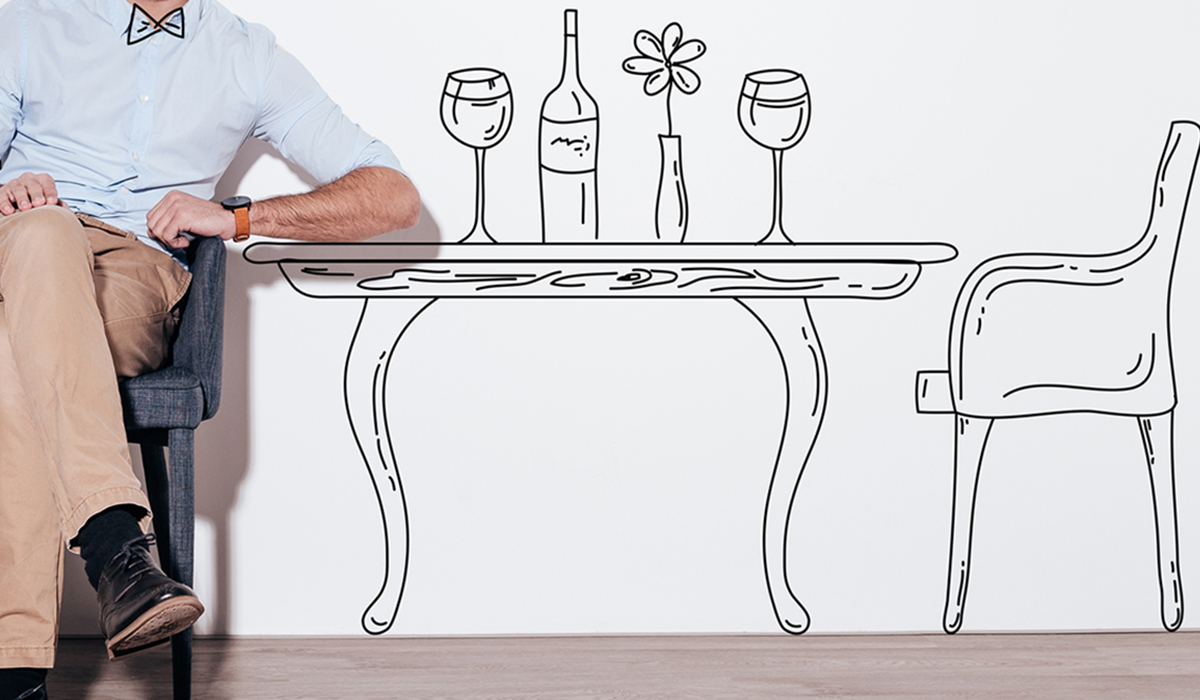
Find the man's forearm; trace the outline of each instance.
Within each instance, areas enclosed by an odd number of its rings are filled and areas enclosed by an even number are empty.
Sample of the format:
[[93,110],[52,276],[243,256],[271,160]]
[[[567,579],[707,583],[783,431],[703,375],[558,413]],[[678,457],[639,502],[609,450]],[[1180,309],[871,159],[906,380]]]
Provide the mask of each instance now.
[[[414,185],[401,172],[385,167],[365,167],[353,171],[333,182],[307,193],[277,197],[255,202],[249,209],[250,234],[298,240],[334,242],[362,240],[384,233],[417,225],[421,201]],[[189,242],[186,234],[232,239],[238,231],[235,215],[218,204],[176,190],[168,193],[147,215],[147,228],[151,236],[169,246],[177,248],[186,247]]]
[[251,234],[256,235],[312,241],[348,241],[361,240],[394,230],[413,227],[419,219],[420,201],[415,187],[402,173],[387,167],[368,167],[355,170],[329,184],[307,193],[276,197],[255,202],[249,211]]

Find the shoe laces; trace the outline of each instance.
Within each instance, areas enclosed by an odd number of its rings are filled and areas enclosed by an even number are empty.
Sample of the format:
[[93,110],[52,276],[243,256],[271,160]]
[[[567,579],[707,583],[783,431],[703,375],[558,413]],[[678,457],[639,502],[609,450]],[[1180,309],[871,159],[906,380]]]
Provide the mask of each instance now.
[[156,570],[156,566],[151,557],[149,547],[157,542],[154,533],[149,533],[128,542],[115,554],[106,567],[105,574],[111,571],[114,576],[119,572],[125,577],[127,584],[126,588],[118,593],[115,598],[119,599],[131,585],[139,579],[144,572]]
[[156,543],[156,537],[153,533],[149,533],[130,541],[124,544],[113,557],[113,561],[121,561],[120,566],[123,568],[128,565],[128,560],[135,557],[142,558],[143,554],[149,554],[150,546]]
[[125,547],[139,546],[143,546],[148,549],[150,545],[156,544],[156,535],[153,533],[147,533],[136,539],[126,543]]

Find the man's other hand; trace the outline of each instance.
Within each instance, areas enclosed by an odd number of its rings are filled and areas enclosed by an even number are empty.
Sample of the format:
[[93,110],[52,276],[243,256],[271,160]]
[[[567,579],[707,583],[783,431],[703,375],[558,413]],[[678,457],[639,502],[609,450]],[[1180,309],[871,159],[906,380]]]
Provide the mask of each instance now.
[[189,246],[189,239],[185,234],[209,237],[218,237],[227,240],[236,235],[236,220],[233,213],[226,210],[219,204],[190,195],[174,189],[147,213],[147,223],[149,234],[169,247],[180,248]]
[[47,174],[36,174],[26,173],[0,186],[0,215],[7,216],[16,213],[30,210],[37,207],[59,204],[54,180]]

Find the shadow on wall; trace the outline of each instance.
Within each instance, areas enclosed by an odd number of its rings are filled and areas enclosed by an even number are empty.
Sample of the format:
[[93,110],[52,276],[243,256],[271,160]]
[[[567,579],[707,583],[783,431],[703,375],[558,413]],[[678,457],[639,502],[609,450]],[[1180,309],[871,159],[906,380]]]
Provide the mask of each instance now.
[[[242,483],[249,471],[252,426],[249,399],[250,374],[251,292],[255,287],[281,283],[283,279],[273,267],[248,264],[240,254],[230,251],[227,270],[224,342],[224,365],[221,404],[217,415],[197,429],[196,450],[195,506],[198,523],[196,582],[209,612],[197,627],[201,633],[223,635],[232,631],[231,515]],[[95,594],[85,577],[80,557],[67,556],[63,594],[61,629],[64,635],[99,635]],[[262,158],[274,158],[286,163],[275,149],[259,140],[247,141],[216,187],[216,201],[238,193],[248,172]],[[377,241],[440,241],[440,231],[427,210],[422,209],[421,225],[411,230],[394,232],[378,237]],[[288,163],[290,170],[310,188],[320,186],[311,176]],[[134,468],[141,478],[140,456],[133,449]],[[205,563],[205,548],[210,546],[211,563]],[[206,524],[210,529],[206,539]]]

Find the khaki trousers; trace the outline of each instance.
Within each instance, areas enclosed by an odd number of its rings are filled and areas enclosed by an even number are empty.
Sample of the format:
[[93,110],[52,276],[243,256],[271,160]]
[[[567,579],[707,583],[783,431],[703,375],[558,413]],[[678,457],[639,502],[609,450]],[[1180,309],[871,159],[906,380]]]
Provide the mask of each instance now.
[[146,510],[142,528],[149,526],[149,504],[132,470],[117,385],[117,376],[133,376],[160,368],[166,360],[178,320],[177,304],[186,292],[191,276],[167,255],[138,241],[133,235],[54,205],[0,217],[0,667],[52,667],[56,643],[64,550],[91,516],[116,505],[130,504]]

